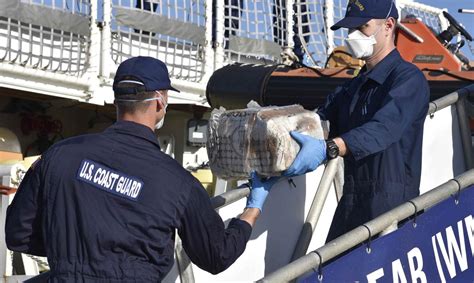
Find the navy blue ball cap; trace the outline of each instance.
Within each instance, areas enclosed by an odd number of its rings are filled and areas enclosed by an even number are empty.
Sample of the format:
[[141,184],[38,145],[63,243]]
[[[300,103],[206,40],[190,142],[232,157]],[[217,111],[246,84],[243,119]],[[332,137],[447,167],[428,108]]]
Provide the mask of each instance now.
[[331,27],[332,30],[336,30],[340,28],[356,28],[363,25],[372,19],[385,19],[391,17],[398,19],[398,13],[397,9],[395,5],[395,0],[349,0],[345,16],[342,20],[339,21]]
[[[168,70],[164,62],[152,57],[139,56],[137,57],[133,57],[126,60],[121,63],[118,68],[114,79],[113,88],[115,95],[123,95],[134,94],[145,91],[166,90],[172,90],[180,93],[180,91],[171,86]],[[137,84],[137,87],[119,87],[121,83]]]

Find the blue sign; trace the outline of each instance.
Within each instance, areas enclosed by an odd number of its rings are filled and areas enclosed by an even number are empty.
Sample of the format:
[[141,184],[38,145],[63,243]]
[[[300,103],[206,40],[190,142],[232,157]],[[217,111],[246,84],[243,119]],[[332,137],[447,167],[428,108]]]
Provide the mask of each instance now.
[[[474,282],[474,185],[460,193],[458,202],[452,197],[427,210],[416,218],[416,226],[412,219],[395,231],[372,241],[370,245],[370,254],[365,244],[325,266],[321,269],[322,275],[322,282],[413,282]],[[318,282],[318,274],[314,273],[301,282]]]

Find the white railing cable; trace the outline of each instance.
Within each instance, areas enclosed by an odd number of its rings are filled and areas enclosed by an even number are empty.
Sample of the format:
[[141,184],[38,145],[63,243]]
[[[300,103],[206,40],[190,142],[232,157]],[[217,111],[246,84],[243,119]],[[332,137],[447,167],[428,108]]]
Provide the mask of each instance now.
[[[164,61],[169,67],[171,77],[183,87],[199,95],[203,94],[208,79],[214,70],[233,62],[272,64],[280,63],[282,48],[293,47],[293,51],[304,64],[315,67],[322,67],[330,53],[337,46],[341,46],[347,33],[346,28],[333,32],[328,28],[344,16],[348,0],[281,0],[261,1],[239,0],[107,0],[97,1],[79,0],[0,0],[0,62],[78,78],[93,85],[88,89],[100,89],[109,86],[117,66],[127,58],[140,55],[156,57]],[[406,0],[397,0],[401,16],[411,15],[420,18],[436,32],[446,28],[447,22],[442,15],[442,10]],[[99,30],[95,25],[97,18],[102,19]],[[100,82],[93,82],[92,78],[100,78]],[[102,8],[96,6],[103,3]]]
[[204,0],[195,1],[189,0],[182,1],[174,0],[150,1],[141,0],[137,1],[119,0],[113,0],[111,21],[112,35],[112,59],[116,65],[133,56],[150,56],[163,60],[168,66],[170,75],[174,78],[192,82],[200,82],[204,73],[206,45],[205,33],[206,25],[205,15],[206,9]]
[[46,2],[28,1],[16,1],[0,0],[0,43],[0,62],[10,63],[29,68],[39,69],[45,71],[61,73],[78,76],[82,75],[87,66],[87,53],[89,48],[90,4],[86,0],[77,5],[67,5],[68,0],[58,1],[60,0]]
[[[223,29],[216,28],[217,33],[216,38],[223,39],[223,50],[224,60],[227,64],[234,62],[247,62],[268,64],[280,61],[281,48],[287,45],[287,21],[286,0],[260,1],[238,0],[226,0],[224,1],[216,1],[216,10],[223,9],[224,21],[219,22],[224,25]],[[217,11],[217,16],[223,12]],[[219,30],[223,33],[219,35]]]

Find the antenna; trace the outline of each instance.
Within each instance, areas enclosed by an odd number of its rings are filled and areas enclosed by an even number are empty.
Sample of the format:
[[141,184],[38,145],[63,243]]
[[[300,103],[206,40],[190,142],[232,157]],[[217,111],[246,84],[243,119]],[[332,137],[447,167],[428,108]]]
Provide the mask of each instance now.
[[458,12],[461,13],[474,14],[474,10],[472,9],[458,9]]

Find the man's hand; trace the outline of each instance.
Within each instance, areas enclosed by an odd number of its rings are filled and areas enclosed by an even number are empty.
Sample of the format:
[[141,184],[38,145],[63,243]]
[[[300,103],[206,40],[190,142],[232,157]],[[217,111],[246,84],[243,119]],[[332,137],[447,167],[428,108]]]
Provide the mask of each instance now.
[[319,140],[307,135],[305,135],[295,131],[291,131],[290,134],[295,141],[299,144],[301,148],[292,164],[282,175],[289,177],[298,176],[314,170],[326,159],[326,145],[324,140]]
[[268,179],[263,180],[259,177],[255,171],[251,173],[251,179],[249,180],[251,184],[251,188],[250,195],[248,196],[246,208],[257,208],[261,211],[266,198],[269,192],[272,187],[279,179],[279,177],[272,177]]

